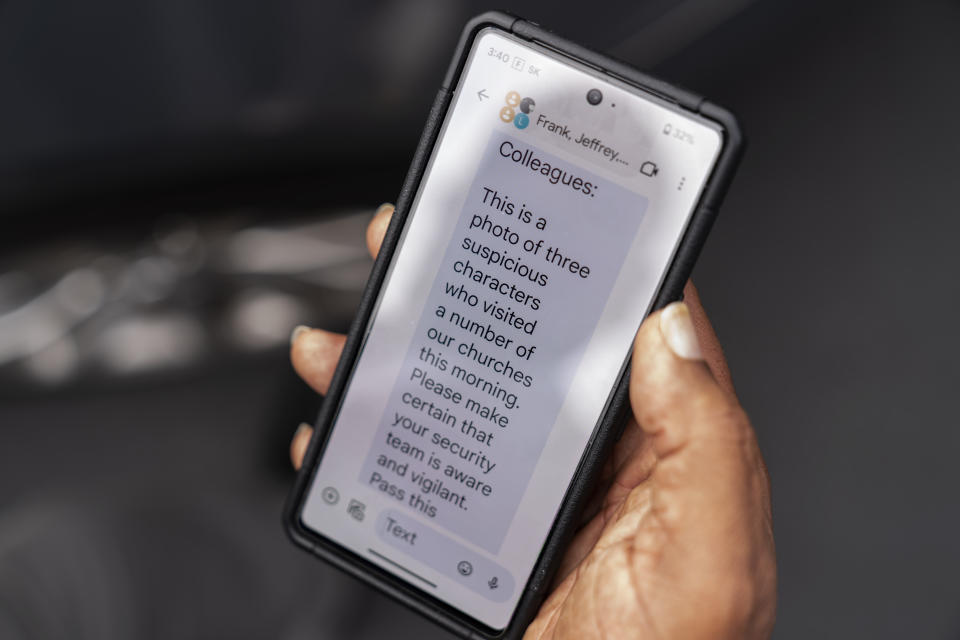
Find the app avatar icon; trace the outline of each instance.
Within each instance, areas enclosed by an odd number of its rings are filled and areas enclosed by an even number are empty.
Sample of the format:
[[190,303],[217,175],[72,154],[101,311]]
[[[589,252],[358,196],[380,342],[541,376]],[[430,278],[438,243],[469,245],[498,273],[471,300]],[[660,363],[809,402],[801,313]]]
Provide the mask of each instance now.
[[506,105],[500,109],[500,119],[504,122],[508,123],[512,122],[518,129],[525,129],[529,124],[529,114],[535,106],[535,101],[528,97],[522,98],[518,92],[514,91],[507,92],[505,100]]

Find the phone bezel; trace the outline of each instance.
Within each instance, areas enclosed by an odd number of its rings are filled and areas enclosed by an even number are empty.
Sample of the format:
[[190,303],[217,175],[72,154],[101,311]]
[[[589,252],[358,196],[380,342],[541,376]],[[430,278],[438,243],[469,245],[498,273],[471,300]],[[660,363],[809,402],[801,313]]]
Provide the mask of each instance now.
[[330,434],[352,370],[359,356],[383,284],[406,225],[407,219],[474,41],[483,29],[493,28],[551,50],[660,99],[677,110],[718,124],[723,138],[721,150],[651,307],[653,311],[679,298],[733,176],[745,144],[737,119],[728,111],[692,93],[637,71],[628,65],[554,35],[535,24],[504,13],[492,12],[477,16],[466,25],[443,84],[436,97],[397,202],[396,207],[329,388],[317,418],[315,432],[284,510],[284,526],[294,542],[353,576],[377,588],[463,638],[502,639],[520,637],[547,594],[561,556],[577,527],[581,510],[594,484],[596,473],[622,430],[628,410],[627,383],[630,367],[625,367],[576,469],[561,506],[507,628],[494,629],[378,567],[365,558],[304,526],[300,517],[305,497]]

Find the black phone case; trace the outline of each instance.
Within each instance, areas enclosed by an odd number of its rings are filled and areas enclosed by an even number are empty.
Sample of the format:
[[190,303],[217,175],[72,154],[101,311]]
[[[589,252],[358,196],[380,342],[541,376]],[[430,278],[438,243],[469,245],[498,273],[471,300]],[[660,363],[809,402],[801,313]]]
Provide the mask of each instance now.
[[734,174],[745,145],[739,125],[730,112],[689,91],[674,86],[636,70],[626,64],[561,38],[535,24],[501,12],[489,12],[472,19],[465,28],[442,86],[434,102],[373,269],[328,392],[320,410],[313,437],[284,511],[285,528],[293,541],[351,575],[375,587],[461,637],[479,639],[509,639],[521,637],[549,591],[559,560],[578,526],[580,513],[593,487],[596,473],[620,434],[627,417],[629,367],[624,371],[573,477],[561,507],[507,629],[492,630],[455,609],[414,588],[357,555],[306,529],[299,520],[302,503],[327,439],[350,373],[356,362],[366,329],[430,156],[473,41],[480,30],[491,26],[569,56],[722,126],[724,140],[722,149],[651,309],[655,310],[679,299]]

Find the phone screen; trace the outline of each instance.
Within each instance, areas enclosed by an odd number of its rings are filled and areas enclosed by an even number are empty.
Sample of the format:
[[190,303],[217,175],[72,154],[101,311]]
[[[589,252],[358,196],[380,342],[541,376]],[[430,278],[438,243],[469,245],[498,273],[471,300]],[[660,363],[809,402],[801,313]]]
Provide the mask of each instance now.
[[418,191],[300,513],[302,525],[492,629],[507,627],[581,459],[626,364],[633,337],[649,309],[723,143],[721,129],[654,96],[537,45],[489,28],[476,37]]

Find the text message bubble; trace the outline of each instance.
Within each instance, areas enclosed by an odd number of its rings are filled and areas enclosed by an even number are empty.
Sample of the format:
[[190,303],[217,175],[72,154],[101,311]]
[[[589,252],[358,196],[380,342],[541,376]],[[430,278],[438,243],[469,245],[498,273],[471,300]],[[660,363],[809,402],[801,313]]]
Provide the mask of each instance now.
[[558,414],[582,358],[646,210],[645,198],[508,135],[492,135],[463,209],[450,242],[416,328],[360,476],[360,482],[396,500],[397,504],[494,553],[499,549]]

